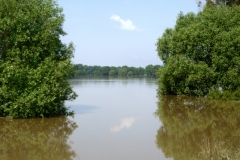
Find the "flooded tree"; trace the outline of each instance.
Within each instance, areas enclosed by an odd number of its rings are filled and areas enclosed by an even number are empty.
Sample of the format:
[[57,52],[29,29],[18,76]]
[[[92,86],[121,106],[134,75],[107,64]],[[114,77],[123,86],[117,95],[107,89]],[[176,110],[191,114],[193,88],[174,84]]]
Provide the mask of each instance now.
[[0,116],[6,116],[16,118],[39,117],[46,117],[70,114],[68,110],[64,105],[64,100],[72,100],[76,98],[76,95],[73,91],[68,80],[69,76],[73,74],[72,69],[71,59],[73,55],[74,48],[72,42],[68,45],[62,43],[60,37],[66,35],[62,28],[64,20],[64,16],[62,13],[62,8],[58,7],[56,1],[52,0],[0,0],[0,25],[0,83]]
[[[159,92],[163,94],[181,94],[196,95],[200,96],[207,95],[212,92],[213,92],[219,96],[214,96],[215,99],[223,99],[240,100],[240,69],[239,71],[240,63],[240,45],[239,47],[240,40],[239,35],[240,31],[239,26],[240,19],[238,15],[240,14],[240,6],[235,6],[231,7],[223,5],[219,6],[215,6],[205,8],[197,13],[188,13],[185,15],[182,13],[179,14],[174,28],[168,28],[158,40],[156,44],[158,53],[158,55],[165,65],[158,71],[159,83]],[[220,87],[222,92],[218,92]]]

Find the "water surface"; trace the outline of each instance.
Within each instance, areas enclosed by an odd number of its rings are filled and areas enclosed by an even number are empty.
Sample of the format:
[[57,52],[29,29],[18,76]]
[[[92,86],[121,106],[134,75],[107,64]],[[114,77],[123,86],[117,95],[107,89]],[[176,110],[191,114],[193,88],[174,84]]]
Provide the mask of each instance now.
[[75,90],[79,96],[77,100],[67,103],[76,111],[74,119],[77,123],[78,127],[74,132],[70,139],[74,142],[72,146],[80,158],[84,160],[127,160],[144,160],[148,159],[155,160],[164,160],[164,154],[155,145],[157,131],[161,125],[160,121],[155,117],[154,113],[157,108],[156,79],[152,78],[106,78],[85,78],[71,80]]
[[230,101],[211,101],[201,98],[182,96],[164,96],[159,96],[158,108],[155,113],[156,115],[163,124],[157,132],[156,141],[157,146],[162,150],[166,157],[170,157],[176,160],[239,160],[240,154],[240,102]]
[[0,159],[7,160],[17,159],[20,160],[47,160],[51,159],[58,160],[73,160],[77,159],[86,160],[166,160],[172,159],[176,160],[227,159],[238,159],[240,155],[240,102],[233,102],[207,101],[201,98],[182,96],[169,96],[157,95],[156,89],[157,89],[156,79],[144,77],[132,78],[86,77],[71,80],[74,89],[79,96],[76,100],[67,102],[65,104],[75,111],[74,117],[61,117],[41,119],[24,119],[24,120],[0,118]]
[[40,119],[32,119],[18,120],[0,119],[0,136],[1,140],[0,147],[0,159],[13,160],[11,159],[26,160],[47,160],[51,159],[58,160],[68,159],[95,160],[160,160],[164,160],[164,154],[156,147],[156,135],[161,123],[154,114],[157,108],[156,86],[156,79],[152,78],[112,78],[106,77],[98,78],[94,78],[84,77],[86,78],[75,79],[71,80],[74,89],[79,96],[75,101],[66,102],[66,106],[71,106],[71,109],[75,111],[74,117],[63,117]]

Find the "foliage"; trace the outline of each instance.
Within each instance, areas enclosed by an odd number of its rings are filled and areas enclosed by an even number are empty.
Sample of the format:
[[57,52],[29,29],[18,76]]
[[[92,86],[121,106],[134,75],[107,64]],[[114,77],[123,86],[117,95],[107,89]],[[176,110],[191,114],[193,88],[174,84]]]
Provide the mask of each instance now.
[[159,85],[159,92],[163,93],[164,94],[184,94],[203,95],[207,92],[206,88],[210,88],[215,78],[214,76],[214,72],[210,69],[208,67],[205,63],[201,62],[197,63],[192,60],[186,58],[181,55],[176,55],[178,56],[171,57],[167,59],[167,65],[164,67],[160,68],[160,69],[157,74],[159,77],[158,81]]
[[230,6],[240,5],[240,1],[238,0],[205,0],[205,3],[203,3],[203,0],[196,0],[198,7],[203,8],[214,6],[219,6],[223,5]]
[[62,8],[59,8],[56,2],[52,0],[0,0],[1,9],[0,10],[0,35],[1,39],[0,44],[0,116],[7,116],[15,118],[40,117],[48,117],[52,116],[65,115],[69,114],[68,108],[64,107],[64,100],[75,100],[76,95],[73,91],[68,80],[69,76],[73,74],[72,69],[71,59],[73,55],[74,48],[72,43],[68,45],[62,43],[59,37],[67,34],[62,29],[62,25],[64,21],[64,16],[62,13]]
[[128,72],[132,73],[132,75],[142,75],[146,74],[149,76],[156,76],[156,71],[162,66],[158,65],[149,65],[144,68],[142,67],[130,67],[126,66],[118,67],[110,66],[112,67],[106,66],[90,66],[79,64],[75,64],[73,68],[73,71],[77,73],[76,75],[101,75],[114,76],[118,76],[123,77],[128,76]]
[[111,69],[108,74],[110,76],[116,76],[117,74],[117,72],[113,69]]
[[[231,6],[235,5],[239,5],[240,3],[240,1],[238,0],[215,0],[215,4],[218,5],[224,4],[225,5]],[[211,0],[206,0],[209,1]]]
[[228,159],[235,160],[239,159],[240,153],[240,130],[238,126],[240,125],[240,113],[239,102],[214,101],[210,101],[204,98],[195,97],[178,95],[179,96],[173,96],[159,95],[158,107],[155,114],[159,119],[161,121],[162,125],[157,132],[156,141],[156,145],[162,150],[166,157],[179,160],[202,160],[213,159],[211,160]]
[[20,160],[31,160],[29,159],[40,160],[54,159],[57,160],[72,160],[77,156],[75,152],[69,144],[69,137],[77,127],[78,127],[76,123],[70,120],[69,117],[63,116],[61,117],[50,118],[40,119],[15,119],[1,118],[0,121],[1,128],[0,129],[0,137],[5,137],[1,139],[0,148],[1,152],[0,159],[5,160],[11,160],[15,159]]
[[155,76],[157,71],[161,66],[159,65],[149,65],[145,67],[145,74],[147,74],[149,76]]
[[208,99],[213,100],[213,99],[218,100],[239,100],[240,94],[240,88],[237,88],[236,90],[232,92],[226,91],[222,91],[218,89],[213,90],[209,93],[208,98]]
[[133,76],[132,70],[131,72],[130,70],[127,74],[127,76]]
[[[166,29],[163,35],[158,40],[156,44],[159,57],[163,61],[164,65],[162,70],[161,68],[159,72],[163,71],[165,73],[159,73],[161,85],[160,87],[160,92],[166,94],[179,94],[202,95],[201,90],[206,94],[213,90],[214,87],[217,91],[220,86],[223,91],[233,92],[237,90],[240,85],[240,69],[239,71],[240,63],[240,39],[239,35],[240,31],[240,19],[238,15],[240,14],[240,6],[235,6],[231,7],[222,5],[224,6],[216,6],[208,7],[196,14],[192,13],[185,14],[180,13],[173,29]],[[169,72],[169,78],[176,79],[175,74],[170,73],[171,71],[167,71],[167,68],[173,68],[172,64],[177,63],[173,61],[186,61],[185,66],[177,70],[181,70],[187,80],[191,76],[195,76],[196,78],[195,82],[189,92],[183,92],[188,85],[178,85],[178,89],[163,90],[162,88],[174,88],[175,83],[163,81],[164,80],[167,72]],[[188,62],[196,68],[196,72],[192,74],[192,72],[186,69],[181,69],[185,67],[188,68],[190,64],[187,64]],[[199,84],[203,84],[203,88],[196,92],[196,88],[198,88]],[[204,68],[204,72],[199,73],[198,69]],[[202,75],[206,73],[209,75]],[[178,92],[179,89],[182,92]]]
[[126,67],[123,66],[122,68],[118,70],[118,76],[123,77],[123,76],[127,76],[127,67],[125,66]]

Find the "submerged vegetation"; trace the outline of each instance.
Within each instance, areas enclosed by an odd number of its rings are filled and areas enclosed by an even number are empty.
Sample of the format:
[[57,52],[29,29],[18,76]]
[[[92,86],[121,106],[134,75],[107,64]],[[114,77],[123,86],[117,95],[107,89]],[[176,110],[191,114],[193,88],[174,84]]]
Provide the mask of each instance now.
[[159,69],[158,74],[159,92],[163,94],[178,94],[195,95],[199,96],[208,95],[208,97],[215,99],[234,100],[240,100],[240,37],[240,17],[238,16],[240,13],[240,6],[230,5],[213,4],[213,2],[209,1],[203,9],[196,14],[195,13],[179,14],[174,28],[168,28],[158,40],[156,44],[158,53],[158,55],[165,65]]
[[72,69],[71,59],[73,55],[74,48],[72,43],[68,45],[61,43],[60,36],[66,35],[62,28],[64,20],[64,16],[62,13],[62,8],[59,8],[55,0],[0,0],[1,9],[0,10],[0,35],[1,39],[0,44],[0,116],[17,118],[40,117],[48,117],[62,115],[67,115],[71,113],[64,105],[64,100],[71,100],[75,99],[76,95],[73,91],[67,78],[73,74]]

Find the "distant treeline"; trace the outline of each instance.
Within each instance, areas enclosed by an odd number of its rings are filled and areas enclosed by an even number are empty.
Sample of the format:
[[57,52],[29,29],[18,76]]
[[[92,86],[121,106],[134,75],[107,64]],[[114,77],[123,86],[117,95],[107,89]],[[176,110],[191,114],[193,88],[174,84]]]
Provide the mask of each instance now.
[[128,76],[139,75],[156,76],[155,74],[157,70],[162,66],[158,65],[149,65],[144,68],[142,67],[133,67],[123,66],[119,67],[109,66],[89,66],[81,64],[75,64],[73,69],[76,71],[76,76],[81,75],[96,75],[115,76]]

